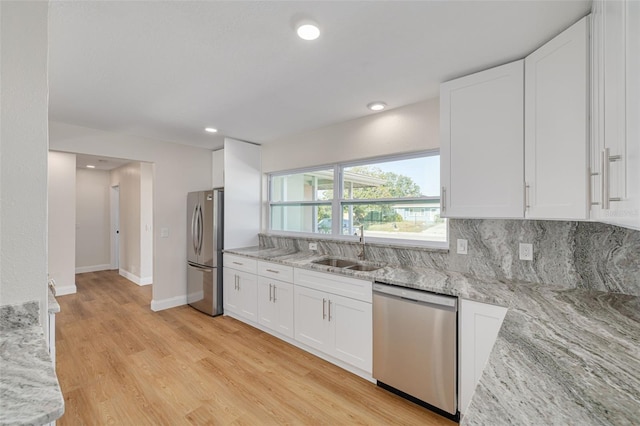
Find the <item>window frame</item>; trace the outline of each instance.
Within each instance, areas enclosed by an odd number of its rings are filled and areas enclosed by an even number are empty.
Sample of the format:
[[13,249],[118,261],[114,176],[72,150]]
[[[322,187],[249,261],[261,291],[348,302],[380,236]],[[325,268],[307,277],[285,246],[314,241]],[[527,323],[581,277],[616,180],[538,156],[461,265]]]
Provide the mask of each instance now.
[[[274,235],[301,237],[310,237],[322,239],[331,239],[347,241],[358,241],[358,236],[342,234],[342,217],[343,207],[347,205],[389,203],[403,201],[409,203],[418,203],[422,201],[432,201],[441,199],[441,193],[437,196],[410,197],[404,198],[364,199],[345,199],[343,178],[345,168],[380,163],[435,156],[440,155],[440,149],[434,149],[405,154],[398,154],[368,158],[319,166],[315,166],[268,173],[267,198],[268,211],[267,216],[268,233]],[[315,201],[300,201],[272,202],[273,188],[273,177],[314,172],[333,168],[333,196],[331,200],[321,202]],[[312,206],[316,205],[331,205],[331,218],[340,218],[340,220],[332,220],[331,233],[304,232],[277,230],[272,230],[272,210],[274,206]],[[366,241],[377,244],[421,247],[441,249],[449,249],[449,227],[447,221],[445,241],[435,241],[411,239],[375,237],[368,237],[365,232]]]

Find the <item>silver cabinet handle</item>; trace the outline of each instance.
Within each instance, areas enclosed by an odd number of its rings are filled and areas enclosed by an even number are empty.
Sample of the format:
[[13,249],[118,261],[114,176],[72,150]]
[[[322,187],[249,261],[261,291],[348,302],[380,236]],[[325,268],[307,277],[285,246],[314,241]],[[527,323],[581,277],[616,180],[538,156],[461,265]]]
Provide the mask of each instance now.
[[277,288],[274,283],[273,288],[273,303],[276,303],[276,290]]
[[326,319],[326,300],[327,299],[323,298],[323,320]]
[[604,148],[603,150],[601,159],[602,165],[601,193],[602,199],[601,201],[602,209],[610,209],[610,201],[621,201],[621,197],[610,197],[610,162],[622,161],[622,157],[619,155],[610,156],[610,148]]
[[593,177],[595,176],[599,176],[599,172],[592,172],[590,167],[587,171],[588,181],[588,187],[589,201],[590,205],[598,205],[601,203],[597,202],[593,202]]
[[235,288],[238,292],[240,289],[240,282],[239,278],[241,278],[237,275],[235,275]]
[[442,188],[441,197],[441,213],[445,213],[446,211],[446,187],[443,186]]
[[332,317],[331,314],[331,303],[332,305],[330,298],[328,301],[328,321],[330,322]]
[[608,159],[609,155],[609,148],[605,148],[602,152],[601,157],[601,168],[602,172],[601,187],[601,196],[602,198],[601,203],[602,209],[610,209],[609,196],[609,163]]
[[241,265],[242,267],[243,263],[239,262],[233,261],[232,263],[236,265]]
[[278,274],[279,272],[280,271],[270,269],[266,269],[267,272],[275,273]]
[[269,287],[269,301],[272,301],[272,285],[270,282]]
[[531,207],[530,204],[530,186],[529,184],[525,182],[525,211],[529,209]]

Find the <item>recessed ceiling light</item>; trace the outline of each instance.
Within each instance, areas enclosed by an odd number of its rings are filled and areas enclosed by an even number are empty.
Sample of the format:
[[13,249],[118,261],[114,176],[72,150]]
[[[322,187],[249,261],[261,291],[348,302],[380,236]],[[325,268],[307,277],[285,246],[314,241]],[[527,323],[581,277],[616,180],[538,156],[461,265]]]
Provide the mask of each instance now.
[[378,102],[373,102],[368,104],[367,106],[370,110],[375,111],[379,111],[383,110],[387,107],[386,103],[377,101]]
[[297,28],[297,33],[300,38],[310,41],[318,38],[320,34],[320,31],[317,25],[310,23],[301,23]]
[[204,129],[206,130],[204,131],[211,133],[216,133],[219,131],[216,128],[208,127]]
[[95,169],[96,166],[94,165],[87,165],[86,167],[91,169]]

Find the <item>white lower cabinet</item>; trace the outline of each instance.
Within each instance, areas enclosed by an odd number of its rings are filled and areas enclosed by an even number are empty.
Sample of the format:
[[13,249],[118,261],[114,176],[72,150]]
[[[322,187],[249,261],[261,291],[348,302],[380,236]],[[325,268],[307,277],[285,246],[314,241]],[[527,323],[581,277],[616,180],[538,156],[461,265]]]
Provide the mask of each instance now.
[[339,296],[330,295],[329,303],[329,321],[332,325],[331,346],[333,350],[333,356],[343,361],[360,368],[367,372],[372,373],[372,353],[373,349],[372,326],[372,304]]
[[290,338],[294,338],[294,315],[293,310],[294,302],[293,298],[294,294],[293,284],[273,279],[266,277],[258,276],[258,323],[269,329],[281,334]]
[[223,275],[224,307],[225,313],[239,320],[255,326],[262,330],[320,356],[327,355],[327,360],[371,380],[372,366],[372,281],[295,268],[276,263],[257,260],[225,253]]
[[224,308],[225,312],[234,314],[249,322],[257,323],[257,275],[246,272],[224,267],[223,276]]
[[479,380],[486,365],[508,308],[468,300],[460,299],[459,311],[459,410],[463,415],[467,409]]
[[295,339],[311,347],[329,353],[330,325],[327,319],[326,307],[327,294],[320,291],[298,286],[295,286],[294,290],[295,320]]
[[298,342],[302,343],[358,368],[370,374],[372,370],[372,308],[371,303],[361,301],[297,285],[294,288],[295,304],[295,337]]

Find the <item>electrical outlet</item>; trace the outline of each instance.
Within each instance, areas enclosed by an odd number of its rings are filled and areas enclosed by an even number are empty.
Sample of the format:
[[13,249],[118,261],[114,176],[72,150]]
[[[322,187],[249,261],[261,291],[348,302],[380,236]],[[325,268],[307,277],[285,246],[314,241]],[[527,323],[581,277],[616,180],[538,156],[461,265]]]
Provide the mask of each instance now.
[[522,260],[532,261],[533,259],[533,245],[529,243],[520,243],[519,246],[519,259]]
[[309,250],[317,250],[317,243],[309,243]]
[[465,254],[465,256],[468,252],[468,241],[465,239],[457,239],[457,253],[460,254]]

